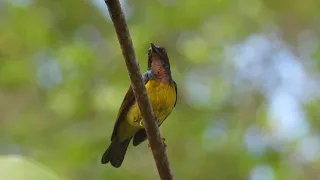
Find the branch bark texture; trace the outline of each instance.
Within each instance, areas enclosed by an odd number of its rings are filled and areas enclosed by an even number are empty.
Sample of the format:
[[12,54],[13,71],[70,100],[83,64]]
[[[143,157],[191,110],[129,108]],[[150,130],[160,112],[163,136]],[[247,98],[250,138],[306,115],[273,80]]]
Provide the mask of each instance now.
[[160,135],[159,129],[152,109],[140,71],[139,65],[137,61],[129,31],[119,0],[104,0],[107,6],[115,29],[117,34],[118,40],[120,44],[130,78],[132,87],[143,119],[148,138],[152,151],[161,180],[172,180],[173,178],[170,167],[163,141]]

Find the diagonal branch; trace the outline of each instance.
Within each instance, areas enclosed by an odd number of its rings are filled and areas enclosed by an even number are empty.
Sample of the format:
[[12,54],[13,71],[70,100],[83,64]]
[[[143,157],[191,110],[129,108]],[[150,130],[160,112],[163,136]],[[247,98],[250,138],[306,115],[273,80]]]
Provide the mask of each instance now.
[[155,118],[146,90],[145,86],[142,79],[138,62],[137,62],[134,50],[133,45],[126,22],[124,14],[122,11],[121,6],[119,0],[104,0],[107,6],[118,37],[119,42],[121,47],[123,56],[124,56],[127,68],[131,81],[131,85],[133,89],[141,114],[143,118],[146,131],[147,135],[152,151],[158,170],[161,180],[172,180],[173,178],[163,141],[160,135],[159,129],[157,124]]

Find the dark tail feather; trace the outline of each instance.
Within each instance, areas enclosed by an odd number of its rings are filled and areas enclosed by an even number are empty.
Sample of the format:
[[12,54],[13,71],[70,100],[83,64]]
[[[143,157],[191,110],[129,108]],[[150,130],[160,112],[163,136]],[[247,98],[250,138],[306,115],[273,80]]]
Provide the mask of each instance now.
[[110,162],[112,166],[116,167],[116,168],[120,167],[124,159],[126,152],[128,146],[131,140],[131,138],[119,143],[118,139],[117,141],[116,139],[112,141],[110,145],[103,155],[101,162],[103,164]]
[[133,145],[136,146],[138,145],[147,139],[147,137],[145,129],[141,129],[137,132],[136,132],[133,138]]

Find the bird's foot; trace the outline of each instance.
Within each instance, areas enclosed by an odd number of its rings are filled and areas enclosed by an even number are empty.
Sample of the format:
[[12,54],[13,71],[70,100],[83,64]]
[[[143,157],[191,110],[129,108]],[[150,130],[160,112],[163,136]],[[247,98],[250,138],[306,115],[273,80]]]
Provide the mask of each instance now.
[[[164,146],[165,149],[167,146],[165,142],[165,140],[167,139],[163,138],[162,139]],[[151,146],[149,142],[147,146],[148,146],[148,149],[151,149]]]
[[144,123],[142,119],[141,119],[139,123],[140,126],[143,127],[144,127]]

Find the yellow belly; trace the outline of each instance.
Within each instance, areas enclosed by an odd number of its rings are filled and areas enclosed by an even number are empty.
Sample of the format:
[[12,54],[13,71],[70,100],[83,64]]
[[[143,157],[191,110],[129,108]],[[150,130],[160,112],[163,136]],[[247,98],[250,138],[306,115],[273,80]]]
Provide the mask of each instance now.
[[[158,82],[154,80],[149,80],[145,86],[155,115],[158,121],[159,126],[163,121],[164,121],[171,112],[174,107],[174,105],[176,101],[176,90],[174,84],[169,85]],[[143,128],[143,123],[139,108],[136,102],[135,102],[128,111],[127,115],[126,120],[130,125],[135,127],[137,127],[132,129],[132,131],[136,131],[141,128]],[[132,133],[126,132],[127,135],[127,133],[131,134]]]

